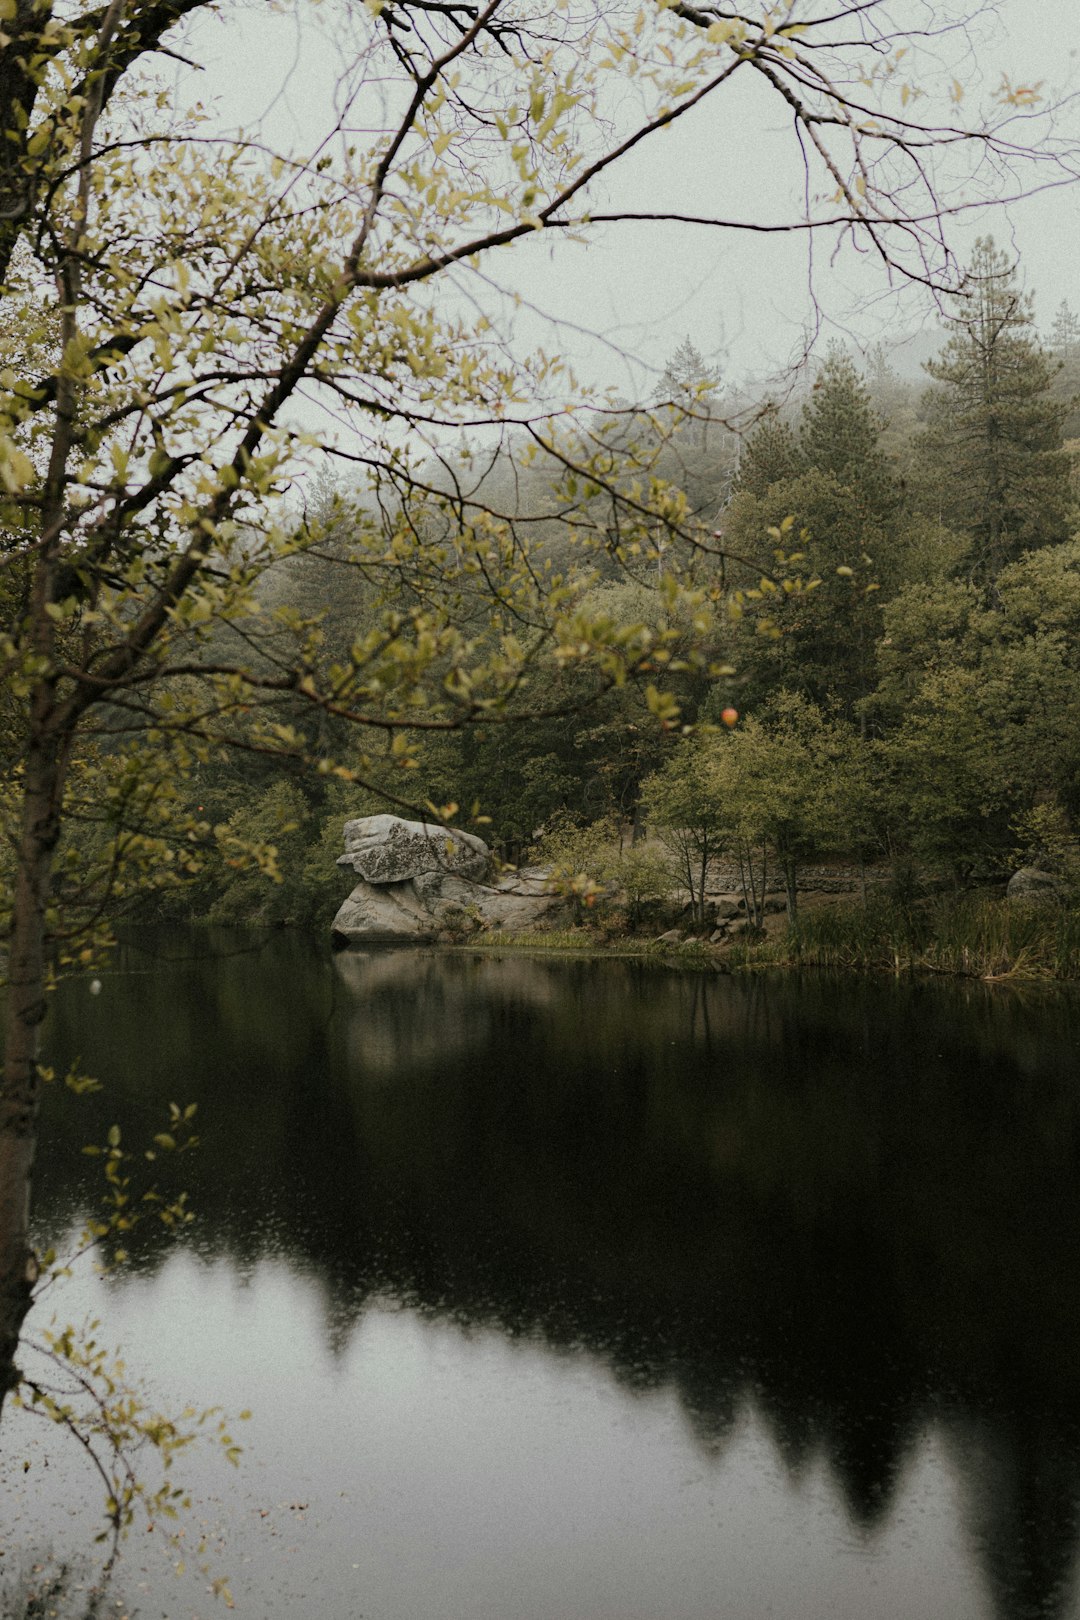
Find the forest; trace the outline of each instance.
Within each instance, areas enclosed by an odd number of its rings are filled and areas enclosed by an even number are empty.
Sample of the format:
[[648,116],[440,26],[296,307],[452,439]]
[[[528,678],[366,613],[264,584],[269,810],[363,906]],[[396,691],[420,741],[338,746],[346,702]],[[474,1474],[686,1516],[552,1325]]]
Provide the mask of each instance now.
[[[513,526],[537,575],[567,589],[618,643],[651,650],[627,676],[536,641],[508,695],[468,726],[403,733],[381,752],[323,708],[314,725],[300,698],[274,698],[275,747],[203,751],[177,786],[168,814],[189,818],[188,849],[132,891],[136,915],[325,927],[343,892],[336,861],[344,819],[393,806],[479,829],[506,861],[553,864],[580,901],[618,891],[623,914],[681,884],[700,905],[708,861],[721,855],[781,874],[794,917],[800,863],[843,857],[886,877],[891,895],[995,889],[1021,865],[1052,870],[1065,894],[1078,877],[1076,833],[1080,804],[1080,552],[1076,455],[1080,430],[1080,320],[1065,302],[1041,330],[1018,264],[986,238],[977,243],[962,290],[943,311],[938,352],[919,375],[894,369],[884,348],[859,356],[835,343],[782,402],[734,393],[688,337],[671,357],[654,400],[595,413],[576,424],[571,445],[503,435],[493,448],[456,441],[392,493],[394,523],[432,527],[432,496],[476,526]],[[425,603],[425,580],[406,562],[396,569],[369,544],[390,492],[341,479],[316,481],[286,519],[293,545],[258,583],[264,613],[328,681],[388,610],[404,620]],[[712,538],[655,545],[620,530],[640,489]],[[486,658],[498,650],[486,602],[465,583],[454,605],[455,628]],[[67,871],[80,886],[98,860],[93,823],[71,824]],[[227,660],[236,628],[218,623],[202,656]]]

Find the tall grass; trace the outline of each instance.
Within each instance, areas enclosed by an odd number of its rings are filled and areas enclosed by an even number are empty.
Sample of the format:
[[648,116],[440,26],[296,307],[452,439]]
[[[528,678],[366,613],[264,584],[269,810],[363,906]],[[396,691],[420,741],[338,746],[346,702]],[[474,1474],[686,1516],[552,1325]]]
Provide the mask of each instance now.
[[732,962],[750,965],[778,963],[892,971],[921,971],[990,979],[1080,978],[1080,910],[1055,906],[1011,905],[999,897],[953,894],[906,904],[878,895],[861,904],[842,904],[804,913],[784,938],[735,949]]
[[616,935],[581,929],[550,929],[514,933],[502,931],[480,933],[458,942],[455,948],[465,951],[525,951],[623,958],[654,965],[712,972],[728,972],[728,960],[701,940],[691,939],[677,944],[661,945],[656,941],[632,934]]
[[528,950],[601,954],[642,955],[645,949],[645,942],[632,936],[614,940],[596,931],[579,928],[520,930],[519,932],[492,930],[469,936],[458,942],[461,948],[472,950]]

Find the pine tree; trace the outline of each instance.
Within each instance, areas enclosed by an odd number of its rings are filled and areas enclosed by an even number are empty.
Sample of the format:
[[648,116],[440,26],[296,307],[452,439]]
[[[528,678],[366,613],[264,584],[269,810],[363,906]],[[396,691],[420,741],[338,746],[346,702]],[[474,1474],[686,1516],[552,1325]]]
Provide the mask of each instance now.
[[667,442],[652,471],[683,490],[692,510],[710,521],[730,493],[737,443],[719,407],[720,367],[709,364],[688,335],[668,360],[660,380],[656,419],[663,424]]
[[786,550],[799,553],[798,572],[820,582],[816,589],[794,592],[775,604],[775,624],[782,633],[777,640],[752,635],[735,657],[755,701],[784,688],[802,693],[817,703],[835,700],[849,717],[872,683],[874,643],[880,631],[880,592],[895,576],[895,522],[899,496],[879,441],[880,424],[867,389],[850,357],[837,345],[830,348],[804,409],[798,435],[774,413],[766,416],[748,441],[738,473],[736,496],[725,512],[725,538],[735,553],[749,557],[786,519],[794,520]]
[[804,465],[832,475],[840,485],[852,490],[867,520],[882,525],[895,508],[896,494],[886,459],[879,445],[881,424],[871,402],[869,392],[849,356],[838,344],[830,348],[814,385],[812,396],[803,408],[800,443]]
[[847,718],[874,684],[874,647],[880,633],[881,567],[877,554],[881,531],[870,529],[859,497],[850,485],[841,485],[834,474],[813,467],[794,478],[772,483],[763,498],[746,491],[737,494],[724,513],[724,539],[733,554],[750,557],[760,553],[764,567],[756,575],[750,568],[733,583],[753,589],[774,560],[766,549],[774,545],[773,532],[781,530],[783,550],[794,560],[784,568],[798,582],[820,581],[814,587],[767,593],[764,606],[776,635],[763,633],[753,611],[737,618],[732,629],[731,658],[737,669],[744,707],[753,708],[783,689],[798,692],[817,703],[835,702]]
[[1072,310],[1067,301],[1063,300],[1059,307],[1047,340],[1047,345],[1059,367],[1053,386],[1053,395],[1065,404],[1068,412],[1062,424],[1062,435],[1066,441],[1080,438],[1080,318]]
[[804,463],[796,436],[789,424],[781,419],[774,408],[769,407],[744,444],[734,484],[735,492],[745,491],[762,500],[771,485],[795,478],[804,470]]
[[1062,300],[1055,317],[1054,323],[1050,333],[1048,345],[1052,353],[1063,362],[1080,358],[1080,318],[1074,313],[1066,300]]
[[661,378],[661,398],[687,408],[706,406],[709,399],[719,388],[721,375],[719,367],[709,365],[688,334],[668,360]]
[[972,264],[948,321],[952,332],[939,358],[926,368],[941,386],[926,399],[928,428],[923,438],[923,472],[931,502],[943,522],[971,539],[970,572],[972,579],[987,582],[1024,551],[1065,539],[1068,533],[1069,463],[1061,448],[1065,405],[1051,396],[1056,366],[1034,336],[1031,300],[1018,287],[1016,266],[988,238],[977,241]]

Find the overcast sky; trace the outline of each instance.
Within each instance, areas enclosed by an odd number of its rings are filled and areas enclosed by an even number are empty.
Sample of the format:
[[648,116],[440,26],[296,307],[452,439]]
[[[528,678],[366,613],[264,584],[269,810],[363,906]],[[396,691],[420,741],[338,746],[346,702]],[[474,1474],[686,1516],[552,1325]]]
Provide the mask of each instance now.
[[[586,374],[635,396],[686,334],[735,379],[768,376],[796,355],[814,318],[808,287],[807,240],[645,225],[610,227],[581,247],[537,235],[485,267],[500,283],[563,324],[555,328],[524,310],[516,317],[521,339],[541,342],[574,358]],[[328,8],[299,0],[271,15],[264,7],[200,23],[196,52],[207,68],[197,79],[176,68],[178,94],[189,99],[195,88],[227,124],[262,125],[280,146],[308,147],[331,100],[340,65]],[[784,159],[791,133],[777,109],[738,88],[721,109],[711,103],[641,149],[619,178],[615,200],[744,218],[781,217],[796,178]],[[1080,69],[1080,0],[999,0],[980,18],[972,55],[961,66],[972,106],[1007,74],[1014,84],[1041,81],[1047,101],[1069,93]],[[961,254],[983,231],[1020,255],[1025,283],[1036,293],[1039,325],[1047,329],[1062,298],[1080,310],[1080,188],[1052,190],[1004,208],[974,212],[953,227],[952,237]],[[813,279],[823,321],[822,342],[832,335],[867,342],[938,322],[931,303],[910,289],[893,295],[876,266],[846,249],[832,265],[825,237],[818,240]],[[960,14],[961,0],[938,0],[937,18]],[[1065,115],[1080,141],[1080,111]]]

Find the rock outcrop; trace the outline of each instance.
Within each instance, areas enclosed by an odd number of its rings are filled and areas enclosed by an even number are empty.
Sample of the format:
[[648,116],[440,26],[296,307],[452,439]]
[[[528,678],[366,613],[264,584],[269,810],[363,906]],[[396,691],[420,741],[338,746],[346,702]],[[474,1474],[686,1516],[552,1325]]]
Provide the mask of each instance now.
[[337,864],[351,867],[370,885],[387,885],[410,880],[426,873],[453,873],[478,882],[487,875],[491,862],[490,851],[483,839],[468,833],[448,830],[436,825],[408,821],[387,813],[348,821],[344,828],[345,854],[338,858]]
[[381,814],[345,823],[346,852],[337,864],[350,867],[362,878],[341,906],[331,926],[334,939],[341,944],[396,944],[429,942],[487,929],[525,931],[553,918],[564,904],[548,890],[545,872],[528,869],[486,882],[492,861],[487,845],[477,836]]

